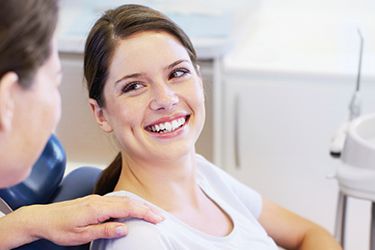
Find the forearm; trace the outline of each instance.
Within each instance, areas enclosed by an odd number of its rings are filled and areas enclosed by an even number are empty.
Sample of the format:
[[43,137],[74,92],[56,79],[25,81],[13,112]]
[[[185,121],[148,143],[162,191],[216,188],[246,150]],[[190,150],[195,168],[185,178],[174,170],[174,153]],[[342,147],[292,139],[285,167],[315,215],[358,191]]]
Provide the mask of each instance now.
[[343,249],[341,247],[328,232],[321,228],[315,228],[308,231],[302,241],[300,246],[299,246],[298,250],[313,250],[317,249],[332,250],[339,250]]
[[19,246],[26,244],[38,239],[34,233],[37,226],[35,223],[37,220],[29,216],[29,209],[33,209],[30,207],[24,207],[26,208],[21,208],[7,215],[0,218],[0,250],[7,249],[12,249]]
[[272,202],[264,199],[262,213],[260,217],[260,222],[270,236],[274,239],[277,244],[285,249],[292,250],[314,250],[318,249],[331,250],[341,250],[342,248],[330,234],[329,232],[322,227],[288,210],[283,208]]

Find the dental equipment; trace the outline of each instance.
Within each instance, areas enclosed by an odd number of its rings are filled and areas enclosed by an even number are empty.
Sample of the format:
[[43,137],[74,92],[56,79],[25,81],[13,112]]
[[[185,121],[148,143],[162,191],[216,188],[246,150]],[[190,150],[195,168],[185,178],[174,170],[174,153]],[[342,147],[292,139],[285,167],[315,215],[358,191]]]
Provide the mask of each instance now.
[[361,110],[360,90],[361,74],[362,62],[363,50],[364,40],[360,29],[356,29],[360,40],[358,67],[356,83],[356,87],[350,102],[349,107],[349,120],[340,126],[332,140],[330,147],[330,154],[332,157],[339,158],[343,149],[345,140],[347,135],[348,128],[351,121],[361,115]]

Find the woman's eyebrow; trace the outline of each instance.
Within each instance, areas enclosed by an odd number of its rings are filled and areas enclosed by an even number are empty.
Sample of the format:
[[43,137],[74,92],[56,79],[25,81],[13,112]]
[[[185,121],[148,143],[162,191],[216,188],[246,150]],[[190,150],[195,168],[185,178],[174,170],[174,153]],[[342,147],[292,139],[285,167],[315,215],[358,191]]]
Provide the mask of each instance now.
[[[140,77],[144,75],[143,73],[133,73],[135,74],[126,75],[115,81],[115,85],[116,85],[120,82],[127,79],[131,78],[135,78]],[[186,62],[186,63],[190,63],[190,61],[185,59],[181,59],[179,60],[178,60],[167,66],[166,69],[170,69],[181,63]]]
[[178,60],[167,66],[166,69],[170,69],[183,62],[191,63],[190,62],[190,61],[185,59],[182,59]]
[[132,78],[136,78],[141,76],[145,74],[139,73],[133,73],[135,74],[126,75],[115,81],[115,85],[116,85],[120,82],[127,79]]

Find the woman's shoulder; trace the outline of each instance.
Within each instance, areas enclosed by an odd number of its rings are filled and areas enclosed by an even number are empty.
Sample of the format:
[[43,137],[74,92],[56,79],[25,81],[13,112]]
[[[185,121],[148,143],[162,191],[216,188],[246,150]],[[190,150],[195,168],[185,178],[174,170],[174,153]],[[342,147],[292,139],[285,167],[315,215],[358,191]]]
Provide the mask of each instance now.
[[[134,249],[152,249],[159,250],[174,249],[171,247],[171,243],[165,228],[169,227],[165,225],[165,221],[161,222],[157,224],[153,224],[141,219],[135,218],[125,218],[123,219],[117,219],[117,221],[125,223],[128,229],[128,233],[125,237],[114,239],[101,239],[94,241],[91,245],[91,250],[111,250]],[[155,206],[149,202],[141,197],[131,192],[125,191],[115,191],[110,193],[106,194],[106,196],[123,196],[149,204],[151,206]]]
[[122,221],[125,222],[128,229],[128,233],[125,237],[114,239],[102,239],[94,241],[91,246],[91,250],[111,250],[134,249],[150,249],[163,250],[170,249],[165,238],[156,225],[139,219],[127,219]]

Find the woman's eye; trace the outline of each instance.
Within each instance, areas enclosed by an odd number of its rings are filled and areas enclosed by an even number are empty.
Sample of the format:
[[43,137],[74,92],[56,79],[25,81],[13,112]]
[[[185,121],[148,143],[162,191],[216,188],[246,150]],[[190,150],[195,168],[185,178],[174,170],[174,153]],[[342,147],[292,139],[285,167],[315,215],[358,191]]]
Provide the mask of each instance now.
[[132,91],[135,91],[142,88],[144,85],[142,83],[138,82],[132,82],[128,84],[127,84],[122,88],[122,92],[125,93]]
[[169,79],[176,78],[180,78],[186,75],[187,74],[191,73],[190,72],[188,69],[182,68],[178,68],[180,69],[176,69],[171,72],[169,76]]

